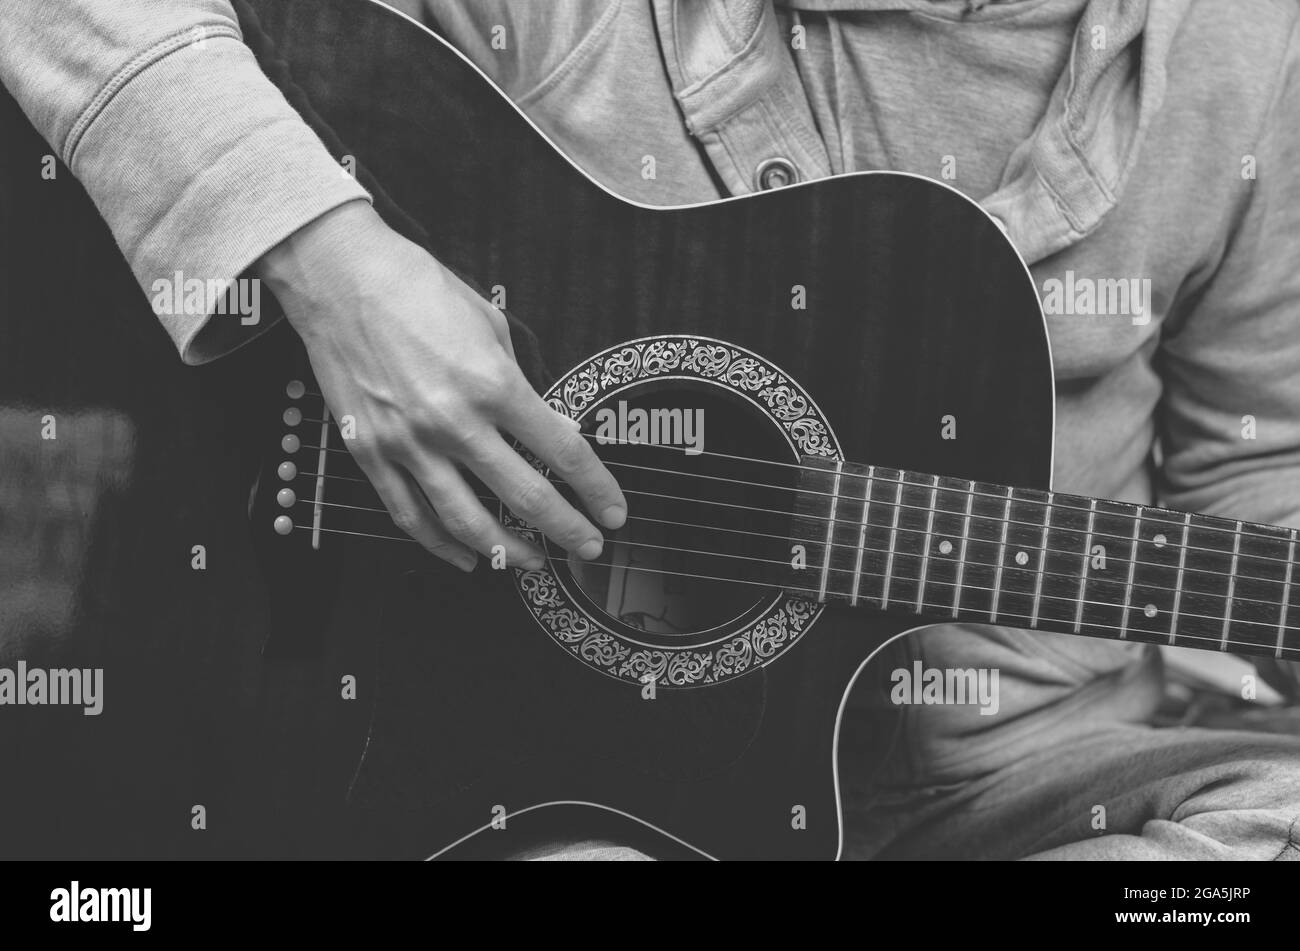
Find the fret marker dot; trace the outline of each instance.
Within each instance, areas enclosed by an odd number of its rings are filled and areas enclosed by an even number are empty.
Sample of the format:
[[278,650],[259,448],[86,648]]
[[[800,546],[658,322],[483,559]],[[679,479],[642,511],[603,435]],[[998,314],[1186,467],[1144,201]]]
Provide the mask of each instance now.
[[951,554],[953,547],[952,543],[945,539],[940,542],[938,548],[941,554],[946,555]]
[[305,386],[303,382],[299,380],[293,380],[288,383],[285,391],[287,396],[291,399],[297,400],[302,398],[305,393]]
[[1153,604],[1147,604],[1144,609],[1144,613],[1146,617],[1151,618],[1155,617],[1158,612],[1156,606]]
[[291,519],[287,516],[281,515],[276,518],[273,523],[274,530],[281,535],[287,535],[293,530],[293,524]]
[[288,407],[283,414],[283,420],[286,425],[291,426],[297,426],[302,420],[302,413],[297,407]]
[[1153,541],[1154,545],[1158,548],[1163,547],[1167,542],[1167,537],[1163,534],[1158,534],[1154,536]]
[[1017,565],[1024,566],[1029,562],[1029,557],[1027,553],[1023,551],[1018,551],[1015,555],[1014,559]]
[[280,464],[277,469],[278,476],[284,481],[291,481],[297,477],[298,471],[296,465],[290,461],[285,461]]

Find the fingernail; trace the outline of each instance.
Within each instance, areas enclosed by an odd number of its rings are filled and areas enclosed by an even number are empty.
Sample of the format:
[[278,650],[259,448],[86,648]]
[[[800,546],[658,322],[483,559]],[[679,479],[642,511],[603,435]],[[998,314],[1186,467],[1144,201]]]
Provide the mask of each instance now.
[[600,521],[606,528],[613,529],[621,528],[625,522],[627,513],[625,507],[621,505],[616,504],[609,506],[603,510],[600,516]]
[[540,555],[531,555],[522,562],[522,566],[524,570],[540,570],[545,564],[545,558]]
[[576,553],[578,557],[584,560],[593,560],[599,557],[603,549],[603,542],[599,539],[592,539],[579,547]]
[[477,558],[464,558],[457,561],[457,566],[463,571],[467,573],[472,573],[475,569],[477,565]]

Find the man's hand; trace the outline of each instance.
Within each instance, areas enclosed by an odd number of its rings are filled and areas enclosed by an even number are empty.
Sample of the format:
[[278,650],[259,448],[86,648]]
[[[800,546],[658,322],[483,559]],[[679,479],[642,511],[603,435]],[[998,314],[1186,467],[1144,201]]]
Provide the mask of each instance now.
[[601,554],[601,533],[513,449],[501,433],[510,433],[547,463],[607,529],[619,528],[626,518],[626,503],[617,484],[573,423],[554,412],[532,389],[514,360],[506,318],[422,249],[390,230],[367,203],[352,201],[301,229],[262,258],[257,268],[303,340],[321,390],[335,418],[349,413],[357,420],[357,434],[348,447],[374,485],[397,526],[435,554],[469,572],[477,555],[502,544],[508,565],[525,568],[541,567],[543,553],[499,524],[476,496],[457,466],[473,471],[508,507],[565,549],[589,560]]

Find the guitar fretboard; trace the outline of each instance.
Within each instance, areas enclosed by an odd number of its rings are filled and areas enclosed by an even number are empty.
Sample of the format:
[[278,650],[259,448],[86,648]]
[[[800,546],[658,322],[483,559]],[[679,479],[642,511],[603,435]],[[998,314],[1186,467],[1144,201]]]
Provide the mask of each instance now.
[[1300,657],[1300,606],[1293,604],[1296,531],[1277,527],[1068,495],[806,458],[793,526],[793,543],[803,546],[802,558],[794,559],[789,587],[817,597],[938,620],[947,619],[1282,657]]

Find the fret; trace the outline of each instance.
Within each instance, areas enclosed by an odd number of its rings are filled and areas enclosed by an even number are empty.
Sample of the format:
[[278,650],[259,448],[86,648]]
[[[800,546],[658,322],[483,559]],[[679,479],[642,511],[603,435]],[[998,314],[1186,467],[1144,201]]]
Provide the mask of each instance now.
[[1232,564],[1231,549],[1235,539],[1221,529],[1231,527],[1232,523],[1202,515],[1191,514],[1183,517],[1185,524],[1182,579],[1178,584],[1175,644],[1204,647],[1218,646],[1222,638],[1222,620],[1229,606],[1225,603]]
[[1127,639],[1129,618],[1132,606],[1132,592],[1135,572],[1138,561],[1138,542],[1140,537],[1142,521],[1141,517],[1142,507],[1137,505],[1133,520],[1133,531],[1131,539],[1129,564],[1125,588],[1121,627],[1119,633],[1119,639]]
[[1038,575],[1035,584],[1032,609],[1029,626],[1036,627],[1038,623],[1047,558],[1048,547],[1048,539],[1052,518],[1052,506],[1053,496],[1049,491],[1045,508],[1045,516],[1039,548],[1041,550]]
[[1142,513],[1135,520],[1135,538],[1126,595],[1125,637],[1134,640],[1151,643],[1167,642],[1176,617],[1174,606],[1178,585],[1178,564],[1185,556],[1184,534],[1186,516],[1156,508],[1139,507],[1136,511]]
[[1005,615],[1005,623],[1015,626],[1025,626],[1033,613],[1034,593],[1041,581],[1046,553],[1042,544],[1043,525],[1049,510],[1047,505],[1048,493],[1036,490],[1015,489],[1010,498],[1002,559],[999,563],[1001,576],[995,597],[999,615]]
[[890,589],[892,582],[899,522],[901,508],[903,484],[903,473],[899,471],[895,495],[892,507],[892,521],[889,534],[888,549],[881,600],[882,609],[887,608],[889,604]]
[[[871,471],[870,485],[864,485],[863,506],[850,530],[856,544],[860,542],[861,559],[854,574],[859,604],[865,603],[875,608],[885,608],[886,579],[890,573],[891,533],[894,527],[897,508],[896,499],[900,496],[902,472],[875,466]],[[858,562],[856,549],[853,561]]]
[[962,568],[961,615],[972,620],[992,621],[1007,507],[1006,496],[1009,490],[1004,486],[978,482],[973,484],[973,494],[969,496],[971,517],[964,526]]
[[1188,537],[1191,521],[1191,513],[1184,514],[1182,530],[1182,535],[1179,545],[1179,558],[1178,562],[1173,605],[1171,611],[1171,623],[1168,642],[1171,646],[1175,644],[1176,632],[1178,625],[1181,600],[1183,588],[1188,546]]
[[932,615],[950,615],[950,605],[957,601],[958,580],[963,567],[963,560],[959,546],[966,530],[966,514],[972,502],[968,482],[946,478],[934,479],[932,490],[933,502],[929,518],[929,536],[927,542],[927,560],[924,566],[925,592],[921,610]]
[[923,541],[924,546],[918,587],[915,604],[915,608],[918,613],[922,611],[924,603],[924,597],[930,560],[931,545],[939,481],[939,476],[932,476],[930,500],[927,508],[925,533]]
[[966,489],[966,495],[961,533],[961,544],[957,562],[957,566],[952,605],[952,615],[955,619],[960,615],[961,607],[961,592],[965,566],[967,558],[972,511],[972,507],[975,495],[975,481],[968,481]]
[[[1287,619],[1284,624],[1279,623],[1279,634],[1273,645],[1272,656],[1300,662],[1300,636],[1296,636],[1298,627],[1296,619],[1300,619],[1300,610],[1294,602],[1300,592],[1300,584],[1292,584],[1287,592],[1283,607]],[[1296,537],[1297,547],[1297,554],[1300,554],[1300,535]],[[1293,572],[1293,576],[1300,577],[1300,573]]]
[[1013,489],[1009,487],[1006,491],[1006,500],[1003,512],[995,575],[992,607],[990,613],[990,622],[996,622],[1001,592],[1001,587],[1010,515],[1012,504]]
[[837,497],[834,503],[834,520],[823,527],[831,552],[831,560],[824,598],[845,600],[853,604],[855,596],[859,597],[863,581],[860,566],[862,559],[860,526],[866,501],[867,468],[846,463],[841,468],[838,478]]
[[829,503],[829,512],[823,545],[822,567],[818,592],[818,601],[826,601],[827,585],[831,564],[840,486],[843,467],[842,460],[837,460],[834,478],[831,488],[831,497]]
[[[781,557],[790,561],[784,582],[799,592],[811,596],[815,591],[819,599],[825,596],[829,572],[834,556],[830,533],[836,523],[827,519],[836,498],[831,491],[842,470],[842,464],[820,457],[805,457],[799,475],[790,535],[791,547]],[[733,526],[737,531],[746,531],[745,522]]]
[[1245,647],[1265,648],[1271,652],[1276,651],[1278,630],[1287,596],[1285,580],[1290,566],[1290,534],[1286,529],[1240,522],[1244,526],[1234,541],[1236,552],[1236,568],[1229,592],[1231,621],[1223,649],[1234,650]]
[[1283,655],[1286,638],[1287,628],[1286,624],[1290,600],[1296,541],[1296,532],[1293,528],[1289,533],[1289,542],[1287,554],[1287,561],[1279,621],[1275,656],[1280,659]]
[[1126,614],[1131,591],[1129,580],[1136,546],[1135,532],[1141,529],[1134,521],[1135,506],[1124,503],[1096,500],[1092,525],[1091,548],[1098,551],[1090,560],[1088,572],[1083,587],[1080,633],[1090,633],[1089,627],[1111,638],[1127,634]]
[[1088,528],[1091,512],[1087,499],[1052,493],[1049,497],[1051,506],[1043,535],[1044,539],[1043,569],[1039,577],[1037,612],[1037,625],[1044,629],[1069,631],[1075,628],[1081,608],[1081,573],[1086,573],[1089,548]]
[[1228,644],[1237,569],[1238,565],[1242,523],[1238,520],[1235,524],[1234,544],[1227,588],[1226,601],[1222,629],[1222,639],[1220,649],[1224,651],[1228,650]]
[[1076,633],[1080,632],[1082,623],[1082,615],[1085,603],[1085,594],[1090,563],[1092,559],[1092,543],[1096,511],[1096,499],[1089,499],[1087,527],[1082,562],[1082,569],[1080,577],[1076,611],[1073,628]]
[[932,496],[935,492],[931,476],[904,471],[900,488],[901,494],[893,552],[890,598],[899,609],[905,606],[918,611],[923,593],[925,569],[928,550],[928,528],[931,524]]
[[862,575],[863,558],[865,554],[872,488],[874,480],[874,467],[869,466],[864,490],[861,516],[859,520],[859,528],[852,592],[850,598],[850,606],[857,606]]
[[[1278,636],[1274,644],[1273,656],[1300,661],[1300,637],[1297,637],[1295,619],[1300,618],[1300,609],[1292,600],[1300,596],[1300,584],[1292,584],[1284,588],[1285,592],[1279,622]],[[1294,582],[1297,574],[1291,566],[1296,555],[1300,553],[1300,530],[1289,530],[1287,543],[1288,551],[1288,567],[1285,575]]]

